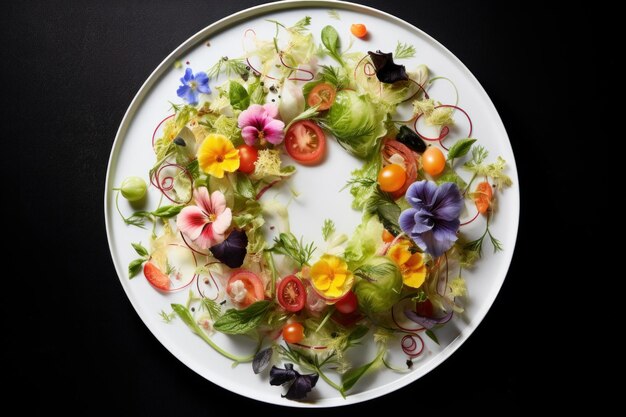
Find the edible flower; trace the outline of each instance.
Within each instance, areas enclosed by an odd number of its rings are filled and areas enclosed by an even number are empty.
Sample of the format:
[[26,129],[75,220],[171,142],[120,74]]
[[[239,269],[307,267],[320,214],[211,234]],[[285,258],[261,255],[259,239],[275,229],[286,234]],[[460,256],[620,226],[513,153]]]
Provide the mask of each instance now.
[[199,72],[194,75],[191,68],[187,68],[184,75],[180,80],[182,84],[177,90],[177,95],[182,98],[190,104],[194,105],[198,103],[198,93],[210,94],[211,90],[208,84],[209,82],[209,78],[205,72]]
[[179,230],[197,246],[201,249],[206,249],[224,241],[224,234],[231,224],[232,218],[232,213],[230,208],[226,207],[226,202],[224,194],[219,191],[214,191],[210,196],[206,187],[199,187],[194,192],[195,205],[190,205],[182,209],[178,215],[176,223]]
[[266,104],[262,106],[257,104],[253,104],[240,114],[238,118],[238,125],[242,130],[242,136],[244,140],[248,145],[253,146],[258,141],[262,146],[268,142],[276,145],[282,143],[284,135],[283,131],[285,124],[276,118],[278,114],[278,106],[271,104]]
[[234,172],[240,167],[240,158],[238,150],[234,147],[232,143],[226,136],[218,134],[209,134],[202,143],[197,153],[198,162],[201,170],[217,178],[224,178],[224,172]]
[[399,266],[402,276],[404,284],[409,287],[418,288],[423,284],[426,276],[426,266],[424,263],[423,256],[420,252],[413,253],[409,250],[410,244],[407,240],[401,240],[389,249],[388,256]]
[[233,230],[224,241],[210,248],[211,252],[215,258],[226,265],[231,268],[237,268],[242,266],[247,252],[248,238],[244,231],[237,230]]
[[463,199],[456,184],[452,183],[445,183],[439,186],[435,182],[423,180],[411,184],[406,193],[406,199],[412,207],[403,211],[400,216],[399,223],[403,231],[424,251],[435,257],[439,257],[452,247],[457,238],[456,232],[458,231],[460,223],[459,218],[463,203]]
[[270,384],[276,386],[283,385],[292,381],[293,382],[285,395],[280,395],[283,397],[292,400],[297,400],[305,398],[308,393],[314,388],[318,380],[319,376],[318,374],[310,374],[302,375],[293,368],[293,364],[287,363],[284,369],[273,366],[270,371]]
[[354,281],[354,277],[352,273],[348,268],[347,263],[342,259],[336,256],[324,254],[321,259],[312,266],[310,272],[313,285],[316,290],[323,296],[330,299],[336,299],[341,297],[347,293],[351,288]]

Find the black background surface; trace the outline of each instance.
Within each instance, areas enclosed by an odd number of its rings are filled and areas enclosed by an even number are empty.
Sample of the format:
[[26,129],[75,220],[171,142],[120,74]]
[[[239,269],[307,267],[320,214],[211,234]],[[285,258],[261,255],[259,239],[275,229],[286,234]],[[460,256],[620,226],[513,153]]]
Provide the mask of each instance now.
[[[5,361],[9,371],[37,396],[25,407],[29,410],[81,410],[86,413],[105,410],[130,415],[215,415],[213,405],[227,404],[260,412],[289,411],[250,400],[219,388],[191,371],[161,346],[139,319],[119,284],[108,250],[103,219],[104,182],[109,153],[119,124],[134,95],[153,69],[183,41],[215,20],[258,3],[252,0],[110,1],[51,1],[10,2],[2,16],[3,105],[6,111],[5,149],[18,149],[19,159],[11,152],[6,162],[13,175],[6,179],[9,196],[19,195],[19,249],[33,249],[34,255],[11,298],[18,305],[5,312],[10,335],[21,333],[30,337],[7,337],[4,342],[10,352],[20,352],[24,358]],[[436,38],[461,59],[482,83],[500,113],[513,145],[520,177],[522,216],[515,256],[506,281],[491,311],[472,337],[445,363],[413,384],[384,397],[337,412],[363,412],[378,407],[404,413],[415,404],[437,409],[443,414],[503,406],[502,412],[516,411],[536,399],[535,385],[548,381],[551,369],[535,365],[537,353],[550,359],[554,348],[543,345],[535,333],[540,326],[528,316],[538,311],[531,284],[552,277],[535,266],[537,240],[545,248],[559,245],[555,237],[568,228],[566,219],[545,219],[545,207],[557,207],[564,194],[546,185],[565,181],[569,175],[552,162],[555,138],[562,135],[536,104],[558,107],[564,90],[555,79],[565,55],[563,32],[554,28],[554,17],[527,3],[462,1],[426,2],[392,0],[362,2],[403,18]],[[589,241],[594,231],[585,229],[577,237]]]

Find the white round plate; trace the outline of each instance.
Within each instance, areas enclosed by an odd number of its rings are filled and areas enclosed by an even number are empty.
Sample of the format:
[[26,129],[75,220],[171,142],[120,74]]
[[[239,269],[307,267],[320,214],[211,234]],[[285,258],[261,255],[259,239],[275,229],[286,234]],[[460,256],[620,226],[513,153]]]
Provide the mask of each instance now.
[[[193,370],[219,386],[239,394],[265,402],[298,407],[330,407],[360,402],[386,394],[413,382],[448,358],[469,336],[479,324],[492,304],[505,278],[513,253],[519,221],[519,197],[517,173],[512,150],[503,124],[489,97],[474,76],[453,54],[431,37],[403,20],[369,7],[349,3],[318,1],[293,1],[267,4],[245,10],[218,21],[191,37],[167,57],[148,78],[128,108],[115,139],[108,167],[105,197],[106,228],[112,257],[123,288],[140,317],[155,336],[171,353]],[[417,51],[416,57],[402,62],[410,69],[424,62],[435,76],[444,76],[454,81],[460,94],[459,105],[472,116],[475,136],[490,152],[490,159],[500,155],[507,161],[513,186],[498,196],[498,212],[490,228],[503,244],[505,251],[493,254],[490,247],[483,248],[484,256],[473,271],[464,273],[469,291],[464,314],[455,318],[437,333],[442,345],[438,346],[425,337],[426,351],[409,373],[395,373],[386,369],[379,369],[361,380],[345,399],[321,380],[305,402],[289,401],[281,397],[282,389],[268,385],[267,376],[254,375],[248,363],[232,368],[230,361],[222,357],[191,332],[179,319],[166,325],[157,314],[164,308],[167,312],[171,302],[184,302],[187,293],[162,294],[154,290],[141,275],[130,281],[127,276],[127,266],[134,257],[130,242],[148,242],[149,231],[125,225],[115,210],[115,193],[112,189],[128,176],[137,175],[147,178],[147,172],[154,162],[151,140],[156,124],[170,113],[170,102],[180,102],[175,93],[183,70],[174,66],[176,61],[187,62],[194,71],[205,71],[222,56],[240,56],[243,52],[240,39],[247,28],[254,28],[258,36],[272,39],[275,27],[266,18],[292,24],[306,15],[312,17],[311,31],[318,41],[322,26],[330,23],[338,29],[344,45],[348,45],[350,23],[364,23],[370,30],[370,37],[365,41],[356,39],[352,50],[361,51],[374,50],[393,51],[398,41],[414,45]],[[351,197],[349,192],[338,192],[348,179],[350,171],[360,166],[360,162],[340,149],[334,141],[330,141],[329,156],[323,165],[312,168],[298,167],[298,173],[289,181],[302,194],[288,206],[293,234],[320,242],[322,221],[331,217],[338,226],[339,231],[350,235],[360,220],[360,213],[350,209]],[[243,338],[232,338],[217,333],[214,340],[233,353],[249,353],[252,345]],[[449,85],[443,82],[433,86],[432,96],[443,102],[450,102],[451,92]],[[364,363],[370,358],[373,347],[369,346],[357,353],[356,364]],[[157,207],[158,191],[151,188],[146,207]],[[470,236],[479,234],[484,226],[484,218],[467,230]],[[341,20],[330,19],[329,9],[338,10]],[[124,200],[121,209],[128,213],[133,210]],[[402,356],[396,355],[396,363],[403,364]]]

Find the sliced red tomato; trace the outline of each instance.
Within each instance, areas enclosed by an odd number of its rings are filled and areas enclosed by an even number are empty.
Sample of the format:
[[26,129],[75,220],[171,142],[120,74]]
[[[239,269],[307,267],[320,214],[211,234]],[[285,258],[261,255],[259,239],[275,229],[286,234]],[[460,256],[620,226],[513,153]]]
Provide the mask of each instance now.
[[478,211],[482,214],[486,213],[491,205],[491,201],[493,197],[493,192],[492,187],[490,183],[485,181],[478,184],[476,190],[474,194],[474,200]]
[[322,111],[326,110],[330,108],[334,102],[336,94],[336,90],[334,86],[328,83],[319,83],[313,87],[308,96],[307,100],[307,104],[311,107],[318,106],[318,110]]
[[393,155],[399,155],[403,158],[405,166],[406,178],[403,186],[390,194],[393,199],[397,199],[403,196],[408,188],[417,178],[417,162],[414,153],[405,145],[395,140],[387,140],[384,144],[382,151],[383,163],[386,165],[390,164],[390,160]]
[[305,120],[294,123],[289,129],[286,134],[285,141],[285,148],[288,154],[296,161],[305,165],[313,165],[318,163],[323,159],[326,149],[326,136],[320,127],[312,121]]
[[345,296],[335,303],[335,307],[337,311],[343,314],[349,314],[353,313],[357,310],[358,304],[358,300],[356,295],[353,291],[349,291]]
[[252,146],[244,144],[237,147],[239,153],[240,159],[240,165],[238,169],[239,171],[244,173],[249,174],[253,173],[255,169],[255,163],[258,158],[258,153],[257,149]]
[[171,282],[168,275],[164,274],[153,262],[147,261],[144,265],[143,271],[144,275],[150,284],[154,287],[160,290],[165,291],[169,291],[171,286]]
[[237,306],[241,308],[247,307],[257,301],[260,301],[264,299],[264,288],[261,279],[255,274],[249,271],[244,270],[234,271],[228,281],[226,291],[232,302]]
[[280,283],[277,290],[277,296],[279,304],[286,310],[290,312],[298,312],[304,307],[306,299],[306,291],[300,279],[293,275],[291,275],[284,278]]

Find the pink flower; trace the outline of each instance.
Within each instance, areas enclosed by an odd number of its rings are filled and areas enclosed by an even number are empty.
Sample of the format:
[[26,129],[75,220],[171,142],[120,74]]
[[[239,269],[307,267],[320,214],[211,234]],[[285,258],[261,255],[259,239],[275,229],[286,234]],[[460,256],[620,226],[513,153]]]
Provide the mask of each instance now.
[[202,187],[194,190],[194,197],[196,205],[191,205],[184,208],[178,215],[176,223],[179,230],[196,244],[200,249],[206,249],[219,243],[223,242],[225,238],[224,234],[230,225],[232,220],[232,214],[231,209],[226,207],[226,202],[224,194],[218,190],[209,195],[207,188]]
[[283,140],[283,131],[285,124],[281,121],[276,119],[278,112],[278,106],[271,104],[266,104],[262,106],[257,104],[253,104],[246,110],[241,113],[238,118],[238,124],[242,131],[242,136],[245,142],[252,147],[258,139],[261,145],[267,142],[271,143],[275,145],[280,144]]

